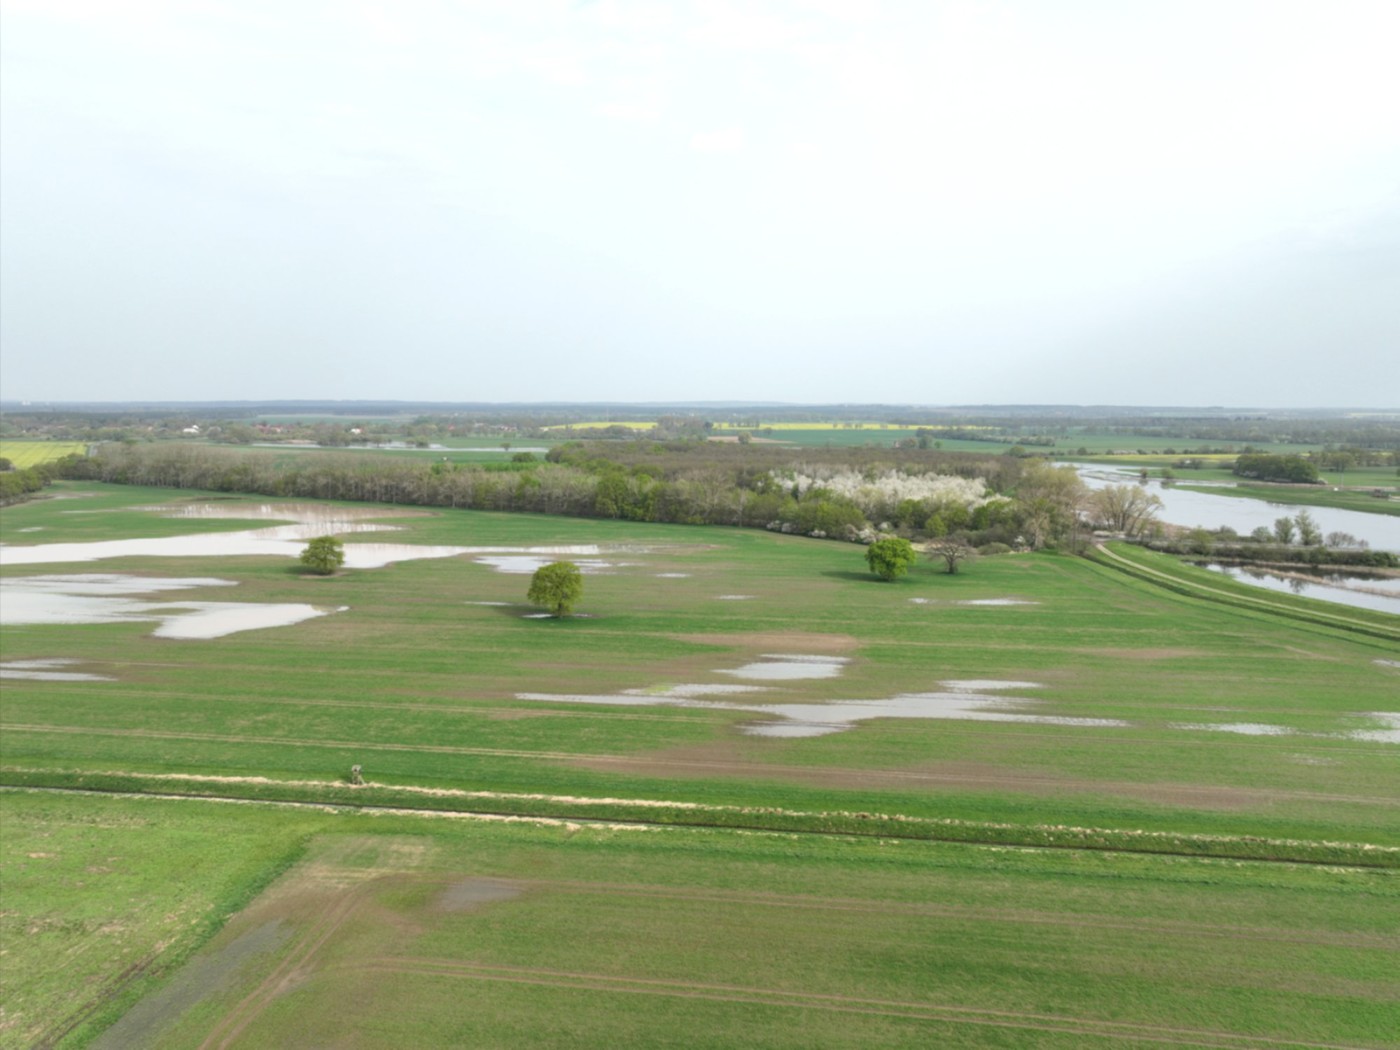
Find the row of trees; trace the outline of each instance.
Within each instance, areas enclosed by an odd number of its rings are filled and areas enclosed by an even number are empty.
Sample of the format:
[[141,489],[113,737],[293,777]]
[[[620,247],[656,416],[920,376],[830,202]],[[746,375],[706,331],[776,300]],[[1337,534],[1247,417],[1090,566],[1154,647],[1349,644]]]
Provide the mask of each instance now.
[[[63,463],[64,476],[117,483],[295,497],[767,528],[790,533],[867,542],[886,532],[915,537],[952,537],[980,546],[989,542],[1040,547],[1069,540],[1079,533],[1086,490],[1072,468],[965,454],[922,453],[923,460],[865,461],[870,487],[841,491],[821,480],[824,471],[833,476],[860,461],[847,449],[829,469],[792,463],[792,451],[753,450],[737,456],[708,447],[629,449],[627,458],[606,457],[594,450],[552,451],[548,460],[484,466],[425,462],[388,456],[323,453],[288,457],[269,452],[195,445],[145,444],[104,446],[92,457],[72,457]],[[971,479],[984,467],[992,478],[964,491],[937,485],[901,490],[884,484],[890,471],[921,469],[932,477],[932,466],[945,478],[952,473]],[[935,493],[911,499],[900,492]],[[794,473],[811,483],[791,484]]]
[[50,461],[27,468],[15,469],[10,460],[0,457],[0,505],[15,502],[25,499],[44,488],[63,473],[64,467],[61,461]]
[[[918,560],[918,553],[911,542],[903,537],[887,536],[875,540],[866,549],[865,558],[870,571],[885,581],[893,581],[908,572]],[[947,573],[956,574],[959,565],[975,556],[974,550],[962,541],[951,539],[941,539],[927,546],[927,554],[932,559],[943,562]]]

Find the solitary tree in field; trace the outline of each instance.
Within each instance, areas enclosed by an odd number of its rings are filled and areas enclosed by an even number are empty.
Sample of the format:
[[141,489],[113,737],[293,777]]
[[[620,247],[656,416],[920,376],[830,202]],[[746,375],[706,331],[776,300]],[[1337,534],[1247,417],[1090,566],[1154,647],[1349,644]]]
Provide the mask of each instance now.
[[944,563],[948,574],[954,574],[958,572],[958,564],[975,558],[975,553],[971,547],[966,544],[954,539],[943,539],[928,545],[927,550],[930,557],[935,560],[941,559]]
[[534,573],[527,596],[529,603],[549,608],[556,617],[566,617],[581,596],[583,587],[581,571],[573,562],[564,561],[544,565]]
[[870,570],[883,580],[892,581],[904,574],[917,560],[917,555],[912,545],[908,540],[897,537],[884,537],[873,542],[866,550],[865,557]]
[[313,538],[300,555],[300,563],[311,572],[322,575],[330,575],[343,565],[345,558],[343,546],[340,540],[330,536]]

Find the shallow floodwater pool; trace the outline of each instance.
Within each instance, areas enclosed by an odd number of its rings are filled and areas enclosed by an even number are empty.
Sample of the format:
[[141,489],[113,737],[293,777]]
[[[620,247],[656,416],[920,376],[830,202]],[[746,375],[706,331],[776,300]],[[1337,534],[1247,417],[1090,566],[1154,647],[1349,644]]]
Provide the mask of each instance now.
[[[89,562],[124,557],[206,557],[259,556],[299,557],[309,539],[325,536],[396,531],[398,526],[364,519],[416,515],[382,508],[350,508],[298,503],[276,504],[209,503],[137,508],[175,518],[275,521],[283,523],[249,530],[118,540],[28,545],[0,544],[0,566]],[[598,545],[510,546],[460,546],[355,542],[344,544],[346,569],[380,568],[397,562],[471,555],[503,572],[532,572],[547,561],[563,557],[591,557],[603,552]],[[612,566],[604,562],[584,562],[582,570],[593,573]]]
[[[1121,727],[1129,724],[1115,719],[1077,718],[1038,714],[1026,708],[1038,704],[1036,700],[996,695],[1002,691],[1041,688],[1038,682],[981,679],[944,681],[940,691],[903,694],[885,699],[762,703],[747,700],[709,699],[705,697],[769,692],[773,687],[742,685],[696,684],[650,689],[631,689],[614,695],[518,693],[517,700],[626,706],[662,706],[752,712],[762,718],[740,727],[746,735],[780,737],[814,737],[848,730],[861,722],[881,718],[959,719],[1051,725]],[[836,677],[849,660],[842,657],[766,653],[760,660],[730,669],[720,669],[715,672],[751,680],[788,681]]]
[[1209,562],[1204,567],[1241,582],[1279,593],[1288,593],[1321,599],[1357,608],[1400,614],[1400,579],[1353,574],[1330,573],[1313,576],[1299,572],[1284,573],[1253,566],[1227,565]]
[[0,578],[0,625],[87,624],[141,621],[157,621],[153,636],[180,639],[212,639],[247,630],[278,626],[288,626],[342,609],[319,608],[305,603],[250,603],[202,601],[148,601],[134,596],[200,588],[237,586],[234,581],[211,578],[158,578],[111,574],[76,574]]

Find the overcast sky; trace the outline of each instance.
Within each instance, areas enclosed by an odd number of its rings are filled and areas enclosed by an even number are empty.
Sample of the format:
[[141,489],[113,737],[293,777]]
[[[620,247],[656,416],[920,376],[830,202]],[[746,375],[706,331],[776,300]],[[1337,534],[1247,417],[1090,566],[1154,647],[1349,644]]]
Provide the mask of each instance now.
[[0,398],[42,400],[345,398],[460,400],[768,400],[822,402],[1398,406],[1400,398],[1400,5],[1393,0],[1140,0],[596,2],[421,0],[0,0]]

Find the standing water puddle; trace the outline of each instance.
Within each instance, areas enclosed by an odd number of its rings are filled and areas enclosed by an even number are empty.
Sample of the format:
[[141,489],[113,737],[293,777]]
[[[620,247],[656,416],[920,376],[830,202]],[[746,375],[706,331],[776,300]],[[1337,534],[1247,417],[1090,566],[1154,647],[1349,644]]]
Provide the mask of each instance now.
[[[814,737],[846,730],[865,720],[884,718],[959,719],[1053,725],[1119,727],[1129,724],[1115,719],[1076,718],[1031,714],[1024,709],[1037,701],[990,695],[1003,690],[1040,688],[1035,682],[992,680],[953,680],[943,682],[944,691],[898,695],[887,699],[820,702],[766,703],[701,699],[705,696],[769,691],[769,686],[699,684],[628,690],[618,694],[599,695],[518,693],[518,700],[624,706],[659,706],[752,712],[766,718],[740,728],[747,735],[782,737]],[[849,658],[820,655],[764,654],[762,659],[733,669],[721,669],[716,672],[752,680],[795,681],[839,676]]]
[[112,681],[116,680],[108,676],[81,672],[58,670],[79,663],[75,660],[63,658],[8,661],[0,664],[0,678],[58,681]]
[[1204,567],[1228,576],[1232,579],[1278,593],[1290,593],[1324,600],[1353,607],[1400,614],[1400,579],[1366,574],[1322,573],[1314,575],[1297,571],[1285,572],[1250,566],[1228,565],[1207,562]]
[[832,678],[838,676],[849,659],[841,657],[780,654],[764,654],[761,661],[750,663],[738,668],[721,670],[717,673],[754,680],[792,680]]
[[[391,517],[397,512],[380,508],[362,509],[293,503],[287,504],[192,504],[175,507],[140,507],[172,518],[276,521],[285,523],[257,529],[164,537],[17,546],[0,544],[0,566],[84,562],[123,557],[191,557],[264,556],[299,557],[309,539],[325,536],[394,531],[399,527],[363,519]],[[353,569],[379,568],[400,561],[453,557],[465,554],[502,557],[477,559],[506,572],[530,572],[555,556],[597,555],[603,552],[597,545],[515,546],[454,546],[380,543],[348,543],[344,545],[345,567]],[[589,566],[595,571],[607,563]]]
[[295,624],[333,611],[302,603],[152,602],[131,597],[155,592],[236,585],[233,581],[210,578],[152,578],[112,574],[79,574],[0,578],[0,624],[87,624],[158,620],[153,636],[182,639],[211,639],[246,630]]

